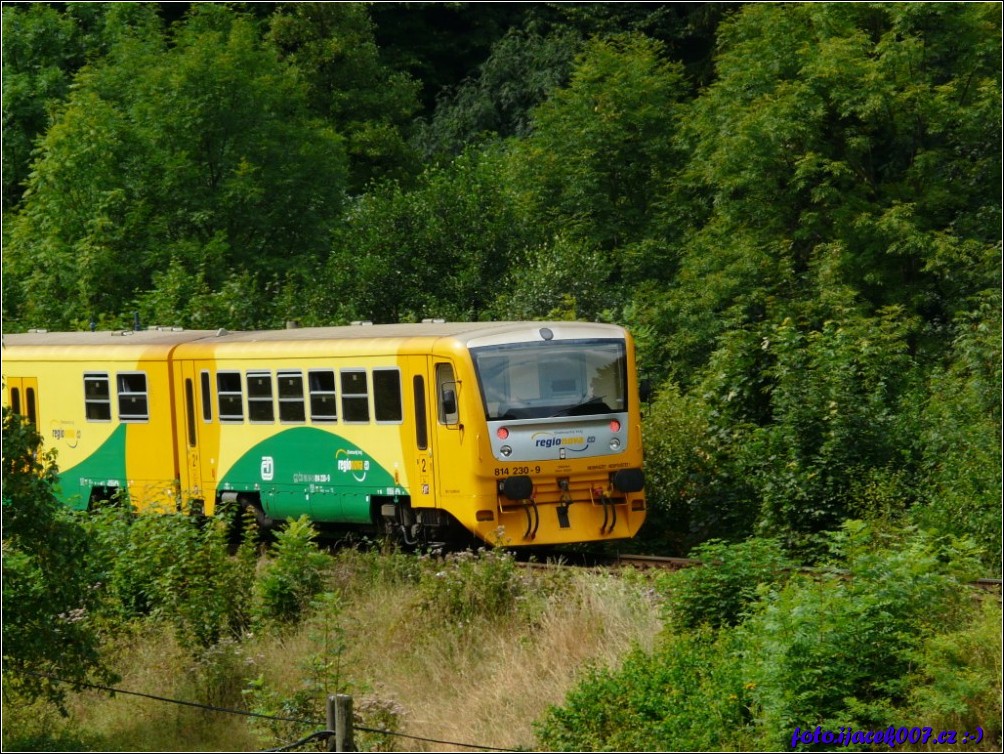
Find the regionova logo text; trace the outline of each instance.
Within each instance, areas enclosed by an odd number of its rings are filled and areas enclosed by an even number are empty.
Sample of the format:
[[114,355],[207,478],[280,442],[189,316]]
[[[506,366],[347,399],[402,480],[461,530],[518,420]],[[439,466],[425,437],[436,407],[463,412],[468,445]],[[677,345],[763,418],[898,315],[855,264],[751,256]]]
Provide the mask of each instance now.
[[582,452],[589,448],[597,439],[593,436],[586,437],[581,434],[560,435],[553,432],[536,432],[530,437],[536,447],[545,448],[561,447],[574,452]]
[[350,449],[338,449],[335,454],[336,460],[336,466],[339,472],[350,473],[357,482],[364,482],[370,466],[370,461],[364,457],[363,451]]

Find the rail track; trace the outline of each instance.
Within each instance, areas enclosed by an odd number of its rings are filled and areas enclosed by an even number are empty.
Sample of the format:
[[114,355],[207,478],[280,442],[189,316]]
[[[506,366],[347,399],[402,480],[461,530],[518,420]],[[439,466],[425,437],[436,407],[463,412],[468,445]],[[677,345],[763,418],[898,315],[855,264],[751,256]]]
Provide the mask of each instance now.
[[[639,569],[646,569],[675,571],[703,565],[701,559],[633,554],[619,554],[614,556],[562,556],[556,561],[545,563],[530,563],[542,567],[547,567],[551,565],[562,565],[607,568],[631,567]],[[1000,597],[1002,593],[1002,578],[979,578],[969,584],[987,592],[995,593]],[[817,569],[803,568],[804,573],[817,573]]]

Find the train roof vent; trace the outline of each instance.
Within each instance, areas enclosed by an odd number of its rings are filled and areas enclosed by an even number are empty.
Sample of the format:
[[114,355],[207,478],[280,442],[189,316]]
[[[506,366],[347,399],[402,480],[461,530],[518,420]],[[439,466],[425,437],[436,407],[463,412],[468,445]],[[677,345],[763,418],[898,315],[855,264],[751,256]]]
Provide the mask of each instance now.
[[113,336],[129,336],[135,333],[131,330],[119,330],[117,331],[112,331],[110,334]]
[[219,328],[216,333],[216,337],[220,337],[231,334],[229,332],[226,328],[225,328]]
[[174,326],[170,326],[155,325],[146,327],[148,331],[173,332],[180,332],[184,331],[184,327]]
[[47,333],[49,331],[44,328],[31,328],[27,330],[28,333],[35,334]]
[[440,324],[445,323],[446,320],[442,318],[424,318],[422,321],[423,324]]
[[350,322],[354,326],[369,326],[373,324],[371,320],[358,320]]

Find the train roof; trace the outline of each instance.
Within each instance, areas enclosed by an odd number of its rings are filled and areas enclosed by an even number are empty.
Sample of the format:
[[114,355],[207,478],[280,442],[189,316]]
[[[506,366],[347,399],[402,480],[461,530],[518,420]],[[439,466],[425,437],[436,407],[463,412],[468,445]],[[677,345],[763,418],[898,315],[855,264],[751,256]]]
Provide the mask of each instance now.
[[40,330],[23,333],[3,334],[3,347],[38,346],[42,347],[59,346],[172,346],[217,335],[217,330],[188,330],[181,328],[159,328],[147,330],[51,332]]
[[611,336],[622,331],[620,327],[612,325],[581,322],[504,321],[500,322],[434,322],[344,326],[236,332],[213,339],[218,343],[256,343],[306,341],[370,340],[387,339],[402,340],[410,338],[454,338],[466,344],[501,338],[506,340],[521,339],[541,339],[540,330],[547,328],[558,338]]
[[528,339],[541,339],[546,330],[559,339],[594,337],[612,337],[621,332],[621,328],[615,325],[569,321],[437,322],[296,328],[230,332],[226,330],[188,330],[181,328],[154,328],[136,331],[33,332],[3,335],[3,347],[138,347],[174,346],[192,343],[212,345],[293,342],[427,338],[456,338],[467,345],[508,341],[516,334]]

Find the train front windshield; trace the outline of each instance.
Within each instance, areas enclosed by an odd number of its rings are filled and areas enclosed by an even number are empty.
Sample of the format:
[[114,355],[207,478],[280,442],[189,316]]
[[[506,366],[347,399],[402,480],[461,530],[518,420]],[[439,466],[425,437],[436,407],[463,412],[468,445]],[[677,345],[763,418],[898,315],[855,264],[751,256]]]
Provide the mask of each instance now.
[[597,340],[551,341],[478,347],[471,351],[488,420],[536,419],[553,417],[598,415],[625,412],[627,408],[626,383],[626,356],[624,340]]

